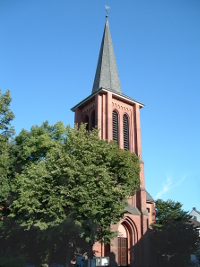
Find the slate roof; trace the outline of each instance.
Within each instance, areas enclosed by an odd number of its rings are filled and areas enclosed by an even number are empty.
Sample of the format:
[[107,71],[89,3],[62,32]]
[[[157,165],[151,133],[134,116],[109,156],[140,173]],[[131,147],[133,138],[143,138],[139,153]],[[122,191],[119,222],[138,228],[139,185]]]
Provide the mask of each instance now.
[[146,191],[146,202],[155,202],[151,195]]
[[139,104],[141,108],[144,107],[144,104],[122,93],[118,73],[112,41],[110,33],[109,25],[107,15],[106,17],[106,21],[103,35],[100,49],[97,67],[93,85],[92,92],[90,95],[70,109],[74,112],[76,108],[80,107],[84,104],[91,100],[96,94],[105,91],[109,91],[116,95],[114,96],[119,99],[123,98],[126,102]]
[[108,20],[107,15],[106,17],[106,21],[103,35],[100,49],[97,67],[95,76],[92,90],[92,94],[98,91],[101,87],[112,90],[117,93],[122,93],[118,73],[115,56],[111,37],[110,32]]
[[129,205],[125,207],[125,209],[128,213],[136,215],[141,215],[140,211],[135,207],[131,205]]
[[[141,215],[141,212],[137,209],[138,208],[131,205],[129,205],[125,207],[125,209],[128,213],[136,215]],[[155,202],[151,195],[145,190],[146,192],[146,202]]]

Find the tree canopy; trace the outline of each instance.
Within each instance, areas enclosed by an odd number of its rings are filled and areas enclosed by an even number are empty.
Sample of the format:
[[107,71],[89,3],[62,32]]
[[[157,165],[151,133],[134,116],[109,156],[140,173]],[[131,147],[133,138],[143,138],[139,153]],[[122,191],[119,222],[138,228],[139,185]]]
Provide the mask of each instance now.
[[30,132],[23,130],[16,138],[12,148],[12,152],[15,157],[15,172],[12,187],[13,201],[9,208],[11,217],[19,224],[27,229],[37,228],[47,232],[49,228],[54,229],[60,225],[66,226],[64,230],[67,244],[81,238],[87,241],[97,241],[108,243],[116,233],[112,232],[110,225],[117,222],[123,216],[128,197],[134,194],[139,186],[140,182],[139,175],[140,170],[138,157],[133,153],[118,148],[116,142],[107,143],[106,141],[99,138],[97,128],[89,133],[83,123],[78,130],[75,126],[73,130],[69,125],[65,128],[60,121],[52,127],[46,122],[39,126],[32,127]]
[[[139,173],[139,160],[136,155],[118,148],[115,142],[108,143],[99,138],[97,128],[88,133],[85,125],[81,125],[79,129],[64,126],[61,121],[52,126],[46,121],[40,126],[33,126],[30,131],[24,129],[11,141],[14,131],[10,124],[15,115],[9,108],[11,100],[10,93],[8,90],[5,94],[0,94],[0,208],[1,216],[0,235],[1,243],[5,245],[2,253],[14,254],[27,253],[31,255],[40,247],[38,262],[42,259],[50,259],[53,251],[58,251],[62,248],[75,244],[87,244],[97,241],[108,243],[116,233],[112,232],[110,225],[118,221],[123,215],[128,197],[135,193],[140,184]],[[32,254],[27,251],[32,243]],[[19,241],[20,246],[15,247],[15,240]],[[43,250],[39,244],[45,245]],[[51,242],[55,242],[52,247]],[[4,251],[7,246],[8,250]]]
[[154,252],[156,253],[158,260],[158,266],[168,266],[172,267],[179,266],[184,266],[190,259],[190,255],[196,251],[198,245],[199,239],[199,232],[197,228],[193,225],[191,221],[191,217],[182,208],[182,204],[171,200],[166,201],[160,200],[156,200],[156,220],[154,224],[152,224],[151,237],[152,239]]

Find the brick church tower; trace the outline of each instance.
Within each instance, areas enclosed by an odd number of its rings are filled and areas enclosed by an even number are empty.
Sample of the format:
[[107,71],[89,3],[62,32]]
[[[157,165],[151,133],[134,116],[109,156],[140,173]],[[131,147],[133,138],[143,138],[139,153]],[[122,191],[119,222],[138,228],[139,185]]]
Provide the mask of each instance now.
[[106,21],[100,49],[97,67],[93,85],[92,92],[89,96],[72,108],[75,113],[75,123],[79,126],[82,122],[87,123],[88,130],[92,130],[94,126],[98,126],[100,138],[104,139],[108,141],[112,140],[116,140],[120,148],[129,150],[139,156],[141,169],[140,174],[141,183],[135,195],[130,198],[124,217],[118,224],[112,226],[114,230],[120,231],[118,237],[114,238],[109,246],[99,244],[95,243],[93,247],[96,256],[110,256],[111,264],[114,260],[120,266],[149,266],[149,245],[148,230],[149,226],[155,218],[155,205],[154,201],[145,188],[144,169],[144,164],[142,158],[140,119],[140,109],[144,107],[143,104],[123,94],[121,90],[117,67],[109,27],[108,18],[106,15]]

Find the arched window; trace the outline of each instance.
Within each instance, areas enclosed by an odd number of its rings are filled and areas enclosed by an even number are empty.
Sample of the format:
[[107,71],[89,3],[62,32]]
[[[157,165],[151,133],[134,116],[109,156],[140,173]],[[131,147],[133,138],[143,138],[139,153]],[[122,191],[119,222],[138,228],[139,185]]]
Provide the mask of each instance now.
[[128,118],[126,114],[124,114],[123,117],[123,130],[124,144],[124,148],[125,150],[129,150],[129,131]]
[[84,118],[84,121],[82,122],[86,123],[86,130],[89,131],[89,118],[87,114]]
[[94,127],[95,129],[95,112],[94,109],[91,115],[91,131]]
[[112,115],[112,119],[113,133],[113,141],[114,139],[117,143],[118,145],[118,115],[116,111],[113,111]]

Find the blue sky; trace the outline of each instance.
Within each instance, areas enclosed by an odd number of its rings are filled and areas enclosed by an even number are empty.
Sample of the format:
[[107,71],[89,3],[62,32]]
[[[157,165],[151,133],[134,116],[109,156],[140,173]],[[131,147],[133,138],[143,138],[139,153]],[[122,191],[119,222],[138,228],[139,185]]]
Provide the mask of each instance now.
[[109,24],[123,93],[145,104],[141,112],[142,154],[145,165],[145,174],[146,188],[153,198],[171,199],[182,203],[185,210],[189,211],[194,207],[200,210],[200,105],[200,0],[151,0],[136,1],[132,0],[85,0],[59,0],[55,1],[47,0],[17,0],[0,1],[0,87],[3,93],[9,88],[13,99],[11,107],[15,115],[13,123],[17,135],[23,127],[29,131],[32,125],[40,125],[46,120],[53,124],[60,120],[65,124],[73,126],[74,114],[69,109],[91,93],[105,21],[105,5],[110,6],[109,15]]

